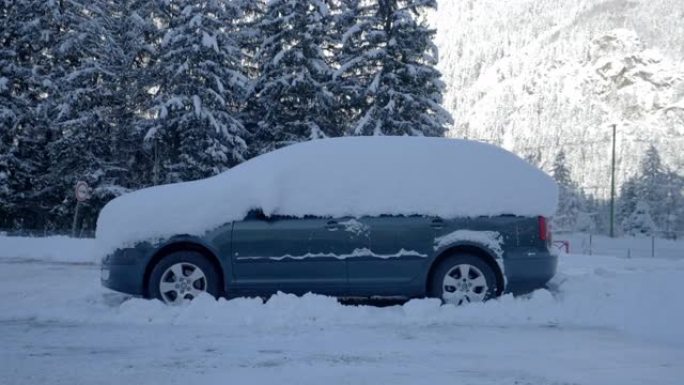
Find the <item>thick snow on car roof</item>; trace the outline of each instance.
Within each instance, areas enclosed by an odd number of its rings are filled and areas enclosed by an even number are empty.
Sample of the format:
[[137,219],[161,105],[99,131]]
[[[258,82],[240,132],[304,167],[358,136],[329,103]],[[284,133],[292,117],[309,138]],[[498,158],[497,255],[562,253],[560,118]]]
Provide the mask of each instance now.
[[250,209],[261,208],[266,215],[278,214],[298,217],[309,215],[332,217],[356,217],[386,214],[440,216],[446,218],[465,216],[488,216],[511,214],[524,216],[553,215],[557,204],[557,185],[548,175],[513,154],[498,147],[478,142],[439,138],[399,137],[346,137],[310,141],[289,146],[255,158],[214,177],[197,181],[152,187],[126,194],[111,201],[103,209],[97,222],[97,238],[108,248],[122,247],[139,241],[181,234],[200,235],[230,221],[243,219]]

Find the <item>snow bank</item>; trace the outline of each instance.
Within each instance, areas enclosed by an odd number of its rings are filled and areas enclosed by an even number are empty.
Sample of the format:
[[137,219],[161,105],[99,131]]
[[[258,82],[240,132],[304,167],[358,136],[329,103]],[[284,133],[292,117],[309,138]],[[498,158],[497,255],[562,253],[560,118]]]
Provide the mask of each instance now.
[[515,298],[509,295],[484,303],[458,307],[440,304],[436,299],[412,300],[401,306],[381,307],[340,305],[334,298],[309,294],[302,297],[281,293],[270,298],[265,304],[258,298],[222,299],[218,301],[205,295],[184,306],[174,307],[164,305],[160,302],[127,297],[100,287],[96,267],[85,266],[46,267],[40,264],[10,264],[0,269],[0,288],[7,298],[21,298],[21,301],[0,301],[0,321],[31,320],[35,322],[91,323],[96,324],[212,325],[221,330],[249,330],[257,336],[262,331],[281,335],[293,330],[328,330],[339,327],[356,330],[360,328],[385,329],[406,326],[422,329],[440,327],[434,330],[453,330],[460,327],[477,328],[551,328],[556,329],[614,331],[647,341],[684,346],[684,297],[680,295],[681,278],[684,273],[684,261],[676,260],[563,255],[560,260],[559,273],[552,282],[552,291],[540,290],[528,296]]
[[540,291],[528,297],[514,298],[507,296],[499,300],[457,308],[431,300],[415,300],[398,307],[342,306],[332,298],[313,295],[298,297],[279,293],[264,304],[260,299],[214,300],[204,295],[186,306],[170,307],[155,301],[134,299],[100,288],[97,266],[30,263],[2,263],[0,267],[0,344],[3,353],[0,362],[0,384],[51,384],[183,383],[224,384],[228,373],[233,384],[271,384],[276,377],[280,382],[307,385],[347,383],[351,384],[390,383],[397,385],[445,383],[479,384],[680,385],[684,376],[684,332],[684,297],[679,295],[684,262],[664,259],[626,259],[599,257],[561,256],[560,273],[553,291]]
[[103,255],[99,250],[95,239],[74,238],[63,236],[39,237],[22,237],[6,236],[0,235],[0,258],[19,261],[40,261],[74,263],[98,263]]
[[511,294],[489,302],[459,307],[443,305],[436,299],[412,300],[403,305],[384,308],[368,306],[342,306],[333,298],[310,294],[300,297],[279,293],[264,304],[258,299],[215,300],[207,296],[186,306],[168,307],[160,303],[137,299],[129,300],[116,309],[116,319],[120,322],[191,324],[214,324],[238,328],[254,328],[263,330],[300,328],[304,327],[327,328],[332,326],[393,327],[404,325],[419,327],[530,327],[614,330],[643,340],[684,346],[684,334],[681,326],[684,322],[684,298],[679,294],[680,278],[684,272],[684,262],[680,261],[618,258],[565,255],[560,262],[560,273],[552,282],[553,290],[539,290],[528,296],[514,298]]
[[419,214],[449,217],[512,214],[527,216],[543,215],[550,216],[555,212],[557,200],[557,185],[548,175],[501,148],[478,142],[437,138],[395,137],[349,137],[317,140],[294,145],[257,157],[215,177],[198,181],[153,187],[121,196],[105,206],[98,219],[97,238],[105,248],[110,249],[149,239],[161,238],[176,234],[201,234],[230,221],[242,219],[250,209],[261,208],[267,215],[276,214],[296,216],[312,215],[336,217],[390,214]]
[[[559,273],[551,282],[551,291],[541,290],[529,296],[516,298],[508,295],[490,302],[463,307],[441,306],[436,300],[413,300],[402,306],[379,308],[367,306],[340,306],[334,298],[312,295],[300,297],[284,294],[276,295],[265,304],[259,299],[214,300],[208,297],[182,307],[167,307],[156,301],[129,298],[100,287],[98,267],[90,265],[48,265],[37,263],[4,264],[0,270],[0,289],[7,298],[21,298],[21,301],[0,301],[0,321],[31,319],[39,321],[90,322],[99,323],[208,324],[265,329],[297,327],[355,325],[384,328],[391,325],[432,326],[436,325],[457,326],[525,327],[532,326],[560,328],[617,330],[642,339],[684,346],[684,296],[679,295],[684,269],[684,259],[648,258],[625,258],[562,254],[559,260]],[[47,261],[76,263],[97,261],[102,254],[93,239],[76,239],[61,236],[38,238],[0,236],[0,259],[15,261]]]

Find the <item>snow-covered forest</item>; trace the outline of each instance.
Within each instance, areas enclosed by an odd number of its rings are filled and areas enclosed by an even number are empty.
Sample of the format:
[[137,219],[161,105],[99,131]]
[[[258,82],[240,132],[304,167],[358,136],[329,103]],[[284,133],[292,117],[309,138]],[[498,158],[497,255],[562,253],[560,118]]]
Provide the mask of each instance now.
[[80,179],[93,186],[93,196],[83,211],[81,227],[92,228],[99,208],[115,196],[145,186],[196,179],[214,175],[260,153],[295,142],[342,135],[443,135],[451,119],[440,103],[444,86],[435,67],[438,58],[431,30],[421,15],[436,4],[436,0],[320,1],[183,0],[179,1],[115,0],[13,0],[1,2],[0,15],[0,228],[49,229],[62,230],[70,227],[75,205],[73,186]]
[[561,186],[560,207],[555,219],[555,229],[607,233],[609,216],[610,125],[618,124],[616,230],[629,235],[655,234],[676,238],[684,232],[683,164],[684,92],[681,9],[678,0],[644,2],[570,1],[447,1],[425,0],[122,0],[2,0],[0,10],[0,230],[64,231],[71,229],[75,206],[74,183],[85,180],[93,189],[92,198],[81,207],[78,229],[92,230],[100,208],[114,197],[142,187],[202,178],[216,174],[257,155],[298,141],[346,135],[416,135],[462,137],[496,143],[529,160],[554,176]]

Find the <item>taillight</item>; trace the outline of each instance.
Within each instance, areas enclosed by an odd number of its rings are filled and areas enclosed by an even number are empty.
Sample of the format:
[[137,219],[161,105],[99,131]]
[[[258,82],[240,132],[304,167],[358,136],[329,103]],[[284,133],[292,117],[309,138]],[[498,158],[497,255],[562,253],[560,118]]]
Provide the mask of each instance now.
[[538,217],[539,231],[539,236],[540,240],[545,241],[546,241],[550,240],[550,236],[548,223],[547,222],[547,218],[543,217],[544,216],[540,216]]

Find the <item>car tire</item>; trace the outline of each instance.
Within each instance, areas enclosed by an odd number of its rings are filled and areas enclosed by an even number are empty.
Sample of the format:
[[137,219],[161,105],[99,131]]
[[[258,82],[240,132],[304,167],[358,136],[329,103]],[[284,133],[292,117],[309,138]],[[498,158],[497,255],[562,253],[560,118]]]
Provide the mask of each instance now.
[[468,254],[451,255],[442,260],[433,272],[429,290],[431,297],[440,298],[443,303],[450,303],[458,306],[474,302],[483,302],[495,297],[497,293],[497,280],[495,272],[487,262],[477,256]]
[[165,256],[155,265],[151,272],[148,285],[150,297],[158,299],[167,304],[177,305],[193,299],[204,292],[216,297],[220,296],[220,276],[213,264],[203,255],[194,251],[178,251]]

